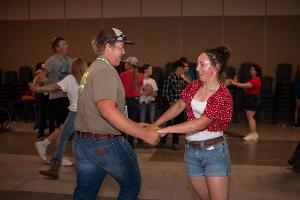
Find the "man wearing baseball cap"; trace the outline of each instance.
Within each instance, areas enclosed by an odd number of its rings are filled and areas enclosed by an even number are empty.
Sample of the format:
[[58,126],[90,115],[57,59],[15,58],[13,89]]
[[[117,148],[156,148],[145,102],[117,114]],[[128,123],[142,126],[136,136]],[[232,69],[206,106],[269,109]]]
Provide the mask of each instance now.
[[77,133],[74,138],[73,145],[73,153],[76,161],[77,175],[77,185],[73,195],[73,199],[78,200],[86,199],[90,200],[95,199],[103,181],[106,175],[109,174],[118,182],[120,189],[118,199],[123,200],[133,200],[137,199],[141,185],[141,177],[136,155],[132,148],[125,139],[121,136],[121,132],[141,139],[148,143],[153,145],[158,142],[160,137],[157,132],[148,128],[143,128],[143,124],[139,124],[130,120],[124,115],[125,107],[125,94],[123,86],[115,67],[119,65],[123,55],[125,54],[124,45],[131,43],[119,29],[111,28],[102,30],[92,42],[93,47],[97,55],[97,59],[92,64],[82,78],[79,91],[77,116],[75,122],[75,129]]

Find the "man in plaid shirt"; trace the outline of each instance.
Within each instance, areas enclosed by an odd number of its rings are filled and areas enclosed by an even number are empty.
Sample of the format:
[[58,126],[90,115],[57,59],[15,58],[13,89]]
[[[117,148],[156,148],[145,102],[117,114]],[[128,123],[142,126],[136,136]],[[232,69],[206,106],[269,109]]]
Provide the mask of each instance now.
[[[171,106],[175,104],[176,101],[180,99],[180,94],[185,87],[187,83],[181,76],[184,74],[184,64],[179,61],[174,62],[173,70],[174,72],[167,77],[164,82],[163,89],[163,93],[162,95],[165,103],[165,107],[167,111]],[[182,113],[172,120],[172,121],[168,122],[168,125],[172,125],[181,123],[185,121],[185,116],[183,111]],[[172,142],[172,146],[174,150],[178,150],[179,136],[179,134],[173,134]],[[160,146],[162,147],[166,144],[167,136],[167,135],[161,138]]]

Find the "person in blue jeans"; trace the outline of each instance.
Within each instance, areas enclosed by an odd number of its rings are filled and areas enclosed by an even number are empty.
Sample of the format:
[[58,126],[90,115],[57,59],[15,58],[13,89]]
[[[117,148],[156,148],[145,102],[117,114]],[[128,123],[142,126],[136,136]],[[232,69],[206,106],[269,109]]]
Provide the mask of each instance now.
[[64,79],[56,83],[36,88],[31,85],[31,90],[38,92],[43,92],[61,90],[67,93],[68,98],[70,102],[68,115],[62,127],[60,135],[58,140],[54,157],[51,161],[51,167],[47,170],[42,170],[38,172],[45,176],[50,177],[53,179],[59,179],[59,171],[65,150],[66,143],[71,136],[74,130],[74,123],[76,115],[77,109],[77,103],[79,87],[79,83],[84,73],[88,68],[86,62],[80,58],[76,58],[72,63],[71,70],[71,74],[66,76]]
[[186,134],[185,152],[184,159],[186,163],[187,171],[192,186],[199,198],[203,200],[212,199],[216,199],[229,200],[229,187],[231,171],[231,166],[230,155],[227,143],[223,135],[223,131],[230,123],[232,116],[233,103],[231,94],[224,84],[220,81],[220,76],[226,68],[227,62],[230,56],[230,50],[226,47],[209,48],[199,55],[198,62],[197,71],[199,75],[199,79],[188,84],[180,95],[180,99],[172,106],[155,122],[153,126],[160,126],[169,120],[175,117],[186,109],[187,113],[188,121],[178,124],[169,126],[157,131],[163,135],[170,133],[179,133]]
[[141,95],[139,99],[140,105],[140,122],[146,122],[147,116],[149,119],[149,123],[154,123],[155,113],[156,106],[155,105],[155,98],[157,95],[158,88],[155,80],[151,77],[153,70],[151,65],[147,64],[146,63],[143,67],[143,72],[144,76],[143,87]]
[[73,194],[73,200],[95,200],[106,175],[112,176],[119,185],[120,189],[118,196],[118,200],[137,200],[141,185],[141,177],[140,170],[138,165],[137,156],[127,140],[123,138],[121,132],[143,140],[148,143],[154,145],[159,141],[160,135],[155,131],[150,128],[143,128],[144,124],[136,123],[125,116],[125,92],[119,75],[115,67],[119,65],[122,57],[125,53],[124,44],[129,42],[123,33],[118,29],[112,28],[102,30],[92,42],[93,48],[98,58],[92,63],[82,78],[79,91],[77,115],[75,121],[75,128],[76,132],[73,142],[73,153],[76,163],[77,184]]

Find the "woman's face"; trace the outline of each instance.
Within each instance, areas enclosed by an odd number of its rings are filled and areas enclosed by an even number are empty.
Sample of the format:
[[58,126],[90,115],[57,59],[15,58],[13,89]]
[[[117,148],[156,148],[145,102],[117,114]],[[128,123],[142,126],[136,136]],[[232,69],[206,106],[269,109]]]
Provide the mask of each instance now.
[[202,53],[198,58],[198,64],[196,70],[198,72],[199,78],[204,83],[208,81],[213,77],[216,75],[217,71],[215,67],[211,65],[210,61],[207,55],[208,54]]
[[255,77],[256,75],[256,71],[254,67],[251,67],[250,69],[250,73],[251,77]]
[[151,67],[147,67],[149,68],[145,70],[145,74],[148,74],[146,75],[151,76],[153,72],[152,66],[149,66]]

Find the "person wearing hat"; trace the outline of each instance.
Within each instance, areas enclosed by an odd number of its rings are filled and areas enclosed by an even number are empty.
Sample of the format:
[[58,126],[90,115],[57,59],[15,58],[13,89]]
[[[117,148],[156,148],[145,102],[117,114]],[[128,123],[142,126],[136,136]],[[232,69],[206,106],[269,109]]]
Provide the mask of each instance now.
[[120,62],[125,52],[124,45],[132,42],[128,41],[124,34],[119,30],[114,28],[110,28],[101,31],[92,42],[93,48],[97,55],[96,59],[82,77],[79,90],[77,115],[75,121],[75,128],[76,132],[73,142],[73,154],[76,161],[77,185],[73,194],[73,199],[77,200],[86,199],[91,200],[96,199],[99,190],[104,179],[107,174],[111,175],[118,183],[121,188],[117,199],[137,199],[141,186],[141,176],[136,154],[127,141],[121,136],[121,132],[139,138],[154,146],[159,140],[160,136],[157,132],[150,128],[144,128],[144,124],[139,124],[129,119],[125,116],[125,92],[120,78],[115,68]]
[[[129,57],[124,61],[125,69],[126,71],[122,72],[120,75],[121,80],[123,84],[125,91],[126,103],[128,110],[128,117],[132,120],[136,122],[139,122],[140,118],[139,97],[140,97],[143,85],[143,76],[142,74],[138,72],[138,67],[137,65],[138,59],[134,57]],[[126,135],[126,137],[131,146],[134,148],[134,137],[130,136],[131,135]]]
[[[180,94],[183,90],[185,87],[187,83],[182,77],[184,73],[184,65],[181,61],[176,61],[173,66],[173,69],[174,73],[170,75],[165,79],[163,87],[163,93],[162,95],[163,97],[166,110],[168,109],[177,102],[180,98]],[[185,117],[184,113],[180,113],[177,117],[168,122],[168,125],[173,125],[184,122],[185,121]],[[173,134],[172,137],[172,149],[175,150],[179,150],[179,134]],[[160,145],[160,147],[164,147],[166,143],[168,134],[166,135],[161,138]]]

